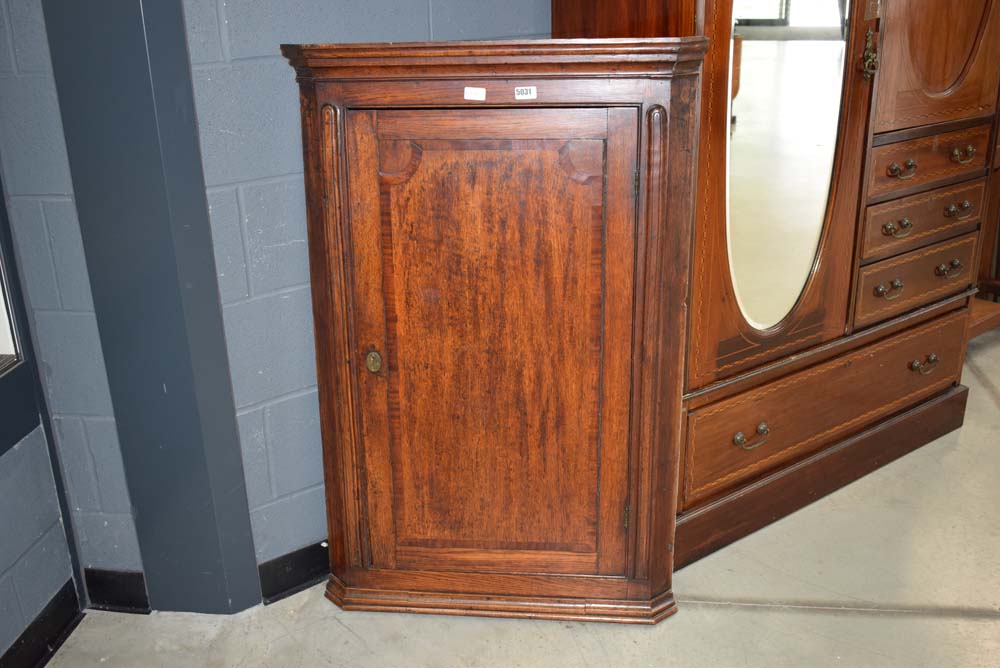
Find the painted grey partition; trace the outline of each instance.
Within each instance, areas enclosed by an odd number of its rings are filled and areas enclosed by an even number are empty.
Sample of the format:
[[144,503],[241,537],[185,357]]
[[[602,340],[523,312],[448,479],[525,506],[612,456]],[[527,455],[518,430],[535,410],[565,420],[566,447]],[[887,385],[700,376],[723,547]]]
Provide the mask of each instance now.
[[201,165],[194,116],[190,69],[180,0],[120,0],[101,4],[100,11],[77,0],[44,0],[43,4],[81,228],[129,490],[137,514],[137,530],[151,606],[155,609],[230,613],[261,602],[253,548]]
[[40,426],[0,458],[0,529],[3,533],[0,542],[0,656],[6,651],[72,576],[70,556],[61,520],[59,504],[44,433]]
[[184,0],[201,145],[233,386],[239,424],[257,560],[265,562],[326,538],[306,236],[298,98],[292,70],[279,54],[279,43],[386,41],[550,36],[550,0],[365,0]]
[[37,0],[0,0],[0,159],[16,251],[41,378],[51,416],[83,567],[123,571],[141,571],[142,567],[121,460],[116,429],[80,233],[41,5]]

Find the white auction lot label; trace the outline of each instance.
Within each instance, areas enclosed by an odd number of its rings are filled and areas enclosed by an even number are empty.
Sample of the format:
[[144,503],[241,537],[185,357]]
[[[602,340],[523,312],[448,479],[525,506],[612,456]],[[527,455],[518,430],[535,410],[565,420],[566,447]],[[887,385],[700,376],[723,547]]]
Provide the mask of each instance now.
[[533,86],[523,86],[521,87],[515,87],[514,91],[515,99],[518,100],[530,100],[537,99],[537,87]]
[[464,87],[464,100],[481,101],[486,101],[486,88],[480,87]]

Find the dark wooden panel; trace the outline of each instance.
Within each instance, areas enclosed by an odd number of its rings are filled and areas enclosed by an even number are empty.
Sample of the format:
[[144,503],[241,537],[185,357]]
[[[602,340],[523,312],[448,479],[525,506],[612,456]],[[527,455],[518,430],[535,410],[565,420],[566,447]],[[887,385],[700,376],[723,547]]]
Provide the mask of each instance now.
[[[687,465],[684,478],[685,508],[691,508],[712,495],[795,458],[840,439],[951,385],[960,376],[967,314],[963,311],[782,379],[694,412],[689,416]],[[932,353],[940,361],[917,372],[909,367],[914,360],[924,362]],[[746,435],[743,445],[733,442],[738,431]],[[766,424],[769,430],[766,434],[755,433],[758,424]]]
[[880,132],[990,114],[995,110],[1000,72],[996,64],[1000,58],[1000,3],[990,0],[894,0],[882,3],[882,38],[874,120],[874,131]]
[[681,516],[677,526],[676,564],[680,568],[776,521],[857,479],[962,426],[968,392],[967,388],[959,386],[868,430],[759,480],[727,496]]
[[898,143],[876,147],[872,151],[868,193],[869,200],[892,194],[906,194],[916,189],[929,187],[939,182],[962,177],[974,177],[985,173],[989,153],[991,130],[989,126],[980,126],[974,128],[944,133]]
[[667,37],[693,35],[698,32],[696,23],[697,5],[696,0],[551,0],[552,37],[561,38],[588,37]]
[[885,258],[973,230],[977,227],[983,215],[985,200],[985,180],[980,180],[973,183],[935,190],[924,194],[916,195],[867,208],[864,222],[862,252],[866,262]]
[[854,323],[858,329],[964,290],[973,284],[975,277],[974,261],[978,234],[973,233],[867,266],[859,271],[857,305]]

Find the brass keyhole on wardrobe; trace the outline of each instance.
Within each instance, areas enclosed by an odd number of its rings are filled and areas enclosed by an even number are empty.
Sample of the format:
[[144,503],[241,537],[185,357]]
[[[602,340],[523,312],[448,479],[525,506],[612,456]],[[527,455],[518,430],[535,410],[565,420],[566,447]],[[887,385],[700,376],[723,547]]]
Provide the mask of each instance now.
[[378,373],[382,367],[382,358],[379,352],[373,350],[368,353],[366,357],[366,368],[372,373]]

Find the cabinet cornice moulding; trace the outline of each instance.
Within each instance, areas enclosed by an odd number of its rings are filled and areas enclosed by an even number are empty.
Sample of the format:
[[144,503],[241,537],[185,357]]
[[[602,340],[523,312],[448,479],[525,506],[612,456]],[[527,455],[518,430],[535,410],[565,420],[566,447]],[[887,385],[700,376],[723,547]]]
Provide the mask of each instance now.
[[417,76],[422,79],[444,79],[465,78],[482,71],[485,62],[495,63],[497,58],[503,58],[502,64],[495,66],[495,71],[539,78],[554,77],[639,77],[680,76],[697,72],[709,44],[705,37],[690,37],[681,39],[648,38],[628,39],[607,39],[521,40],[424,43],[327,45],[317,44],[283,44],[281,52],[295,68],[299,79],[328,80],[364,79],[369,80],[409,79]]

